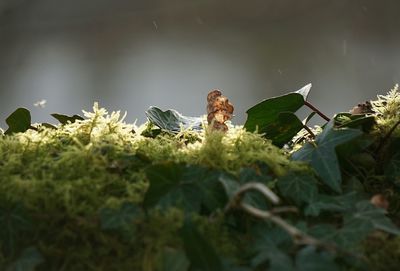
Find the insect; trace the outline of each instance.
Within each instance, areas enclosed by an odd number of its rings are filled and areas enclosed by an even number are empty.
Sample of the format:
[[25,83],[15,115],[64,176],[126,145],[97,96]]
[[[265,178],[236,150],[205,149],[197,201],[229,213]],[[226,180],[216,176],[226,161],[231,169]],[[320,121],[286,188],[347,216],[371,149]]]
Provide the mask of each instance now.
[[231,119],[233,115],[234,107],[229,101],[227,97],[223,96],[220,90],[215,89],[209,92],[207,96],[207,120],[209,125],[212,125],[212,128],[216,130],[224,131],[224,132],[228,130],[228,126],[224,123]]

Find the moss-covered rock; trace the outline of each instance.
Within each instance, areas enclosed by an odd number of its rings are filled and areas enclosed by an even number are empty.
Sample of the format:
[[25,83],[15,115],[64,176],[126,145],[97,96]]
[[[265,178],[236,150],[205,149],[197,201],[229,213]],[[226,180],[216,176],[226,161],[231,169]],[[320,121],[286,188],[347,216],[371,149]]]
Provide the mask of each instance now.
[[[372,115],[377,123],[372,130],[365,131],[362,127],[347,127],[345,121],[355,121],[350,118],[333,127],[338,134],[347,129],[359,129],[363,135],[335,149],[341,173],[341,195],[329,188],[312,164],[290,160],[290,153],[302,149],[304,144],[316,144],[310,137],[298,138],[290,145],[280,150],[262,135],[246,131],[243,127],[230,125],[227,133],[209,130],[205,123],[199,132],[188,129],[173,133],[158,128],[149,122],[141,126],[126,124],[118,111],[110,113],[95,104],[92,112],[84,112],[85,119],[77,118],[54,127],[39,124],[33,125],[26,131],[0,137],[0,270],[177,270],[315,270],[320,268],[364,270],[369,263],[372,270],[388,270],[397,266],[400,255],[398,237],[392,237],[400,232],[396,226],[400,224],[399,175],[398,167],[400,128],[395,126],[399,119],[400,97],[396,89],[372,103]],[[282,230],[282,224],[266,222],[257,211],[250,214],[233,208],[236,199],[235,194],[243,185],[254,182],[260,183],[278,195],[282,204],[296,207],[271,209],[300,231],[301,236]],[[274,208],[257,190],[243,195],[243,202],[260,210]],[[389,219],[384,210],[368,203],[369,197],[381,192],[389,201]],[[385,231],[390,234],[377,235],[377,231]],[[323,128],[316,128],[313,132],[320,133]]]

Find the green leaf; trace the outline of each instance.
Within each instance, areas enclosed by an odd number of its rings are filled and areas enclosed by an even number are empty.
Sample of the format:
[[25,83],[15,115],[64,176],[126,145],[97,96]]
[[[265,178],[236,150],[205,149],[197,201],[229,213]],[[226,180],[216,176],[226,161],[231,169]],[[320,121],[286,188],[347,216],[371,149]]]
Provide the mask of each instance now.
[[230,199],[235,195],[236,191],[240,188],[240,184],[233,176],[226,174],[221,174],[219,177],[219,182],[221,183],[228,198],[229,199]]
[[195,165],[187,166],[183,164],[169,163],[161,163],[149,167],[146,171],[146,175],[150,182],[149,188],[145,195],[144,202],[145,209],[157,206],[162,208],[175,207],[183,208],[187,212],[199,212],[201,205],[204,205],[209,211],[224,206],[227,200],[223,192],[223,187],[219,182],[219,174],[209,169]]
[[25,108],[18,108],[10,115],[6,118],[6,122],[9,127],[6,131],[5,134],[9,135],[15,133],[21,132],[25,132],[27,130],[31,127],[31,115],[29,110]]
[[376,207],[368,201],[361,201],[350,206],[355,206],[346,212],[343,221],[343,226],[338,229],[331,225],[326,225],[320,224],[310,229],[310,234],[320,239],[327,241],[332,241],[343,248],[347,249],[355,247],[363,240],[374,230],[380,230],[397,235],[400,235],[400,229],[393,224],[388,217],[386,217],[384,209]]
[[295,114],[291,112],[282,112],[279,113],[276,121],[266,126],[264,130],[266,138],[271,139],[273,144],[279,147],[281,147],[288,142],[303,128],[303,124],[299,118]]
[[64,125],[68,123],[68,122],[73,123],[77,120],[84,120],[84,118],[78,115],[69,116],[61,114],[55,113],[54,113],[50,115],[52,116],[56,119],[62,124]]
[[135,220],[136,220],[140,217],[141,213],[140,209],[135,205],[126,201],[119,209],[104,208],[100,210],[101,229],[106,230],[116,230],[133,228]]
[[334,116],[334,120],[335,120],[337,126],[340,128],[348,127],[349,128],[361,128],[365,131],[370,131],[375,124],[375,117],[373,116],[357,115],[350,114],[352,113],[342,112],[344,113],[339,113]]
[[12,254],[15,252],[19,238],[21,238],[22,233],[27,232],[31,229],[31,221],[27,214],[25,208],[20,204],[13,204],[9,202],[0,202],[0,223],[1,227],[0,234],[0,242],[2,246],[6,253]]
[[11,263],[7,269],[7,271],[34,271],[36,267],[44,261],[44,259],[40,252],[34,247],[29,247],[25,249],[24,249],[18,259],[12,263]]
[[278,179],[277,185],[280,191],[283,196],[292,200],[298,205],[309,202],[316,197],[317,193],[318,195],[317,180],[311,175],[292,172]]
[[190,263],[184,251],[170,248],[165,248],[163,251],[161,258],[161,266],[160,271],[186,271],[189,269]]
[[387,178],[398,187],[400,187],[400,152],[398,152],[393,155],[385,166],[384,171]]
[[344,217],[344,227],[358,228],[367,228],[369,227],[364,225],[370,225],[370,228],[380,230],[396,235],[400,235],[400,229],[392,223],[390,219],[385,215],[386,211],[373,205],[368,201],[362,201],[356,204],[356,212],[349,214]]
[[297,93],[303,96],[304,101],[308,100],[307,99],[312,86],[312,84],[310,83],[306,85],[300,89],[294,92]]
[[173,163],[164,163],[151,166],[146,170],[146,175],[149,180],[150,185],[145,195],[144,202],[144,207],[152,207],[156,205],[160,200],[160,199],[166,195],[174,188],[179,184],[183,174],[183,168],[181,165]]
[[[285,112],[289,112],[293,113],[303,106],[311,87],[310,83],[299,90],[288,94],[267,99],[250,108],[246,112],[248,115],[244,128],[249,131],[253,132],[258,129],[258,133],[264,133],[269,125],[278,121],[280,113]],[[287,116],[281,116],[281,120],[287,118]],[[289,117],[293,121],[293,117]]]
[[322,182],[324,183],[336,192],[341,192],[341,181],[342,183],[341,173],[338,160],[336,153],[336,147],[349,141],[361,135],[361,131],[357,129],[337,129],[333,128],[334,120],[331,120],[326,126],[322,133],[316,137],[315,142],[307,143],[299,150],[292,155],[292,160],[299,160],[309,162],[314,169],[321,178]]
[[345,212],[351,210],[356,203],[363,199],[363,196],[356,192],[354,191],[347,194],[338,196],[322,195],[316,195],[310,198],[308,206],[304,210],[305,215],[312,216],[318,216],[322,211],[339,212]]
[[315,247],[311,246],[307,246],[301,250],[297,253],[295,262],[296,262],[296,271],[318,271],[322,270],[327,271],[333,271],[340,270],[334,261],[334,257],[326,252],[321,252],[317,251]]
[[255,256],[251,260],[252,267],[256,267],[267,262],[271,265],[269,270],[293,270],[293,265],[292,261],[288,255],[284,251],[289,249],[292,245],[292,240],[288,233],[282,229],[265,223],[256,226],[252,228],[251,232],[253,235],[253,241],[251,244],[250,252]]
[[222,270],[222,265],[221,260],[212,246],[197,229],[190,221],[186,221],[184,225],[181,230],[181,237],[183,241],[184,246],[187,257],[190,259],[191,265],[195,270],[220,271]]
[[202,130],[202,118],[194,117],[189,117],[181,115],[180,113],[174,110],[169,110],[163,111],[156,107],[150,107],[145,113],[150,122],[154,124],[163,130],[174,133],[180,132],[181,128],[185,129]]
[[286,112],[295,112],[304,105],[304,100],[302,95],[297,93],[290,93],[285,95],[271,98],[263,101],[249,109],[246,112],[248,115],[244,128],[252,133],[258,129],[258,133],[264,133],[267,127],[278,120],[279,113]]

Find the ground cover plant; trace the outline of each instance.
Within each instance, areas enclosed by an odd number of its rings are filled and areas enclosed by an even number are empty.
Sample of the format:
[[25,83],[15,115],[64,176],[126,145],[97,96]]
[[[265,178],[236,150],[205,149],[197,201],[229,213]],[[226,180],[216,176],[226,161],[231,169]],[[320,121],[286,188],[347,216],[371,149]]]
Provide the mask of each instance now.
[[[95,102],[92,112],[83,111],[83,116],[52,114],[59,124],[32,124],[29,110],[20,107],[6,119],[8,127],[0,136],[0,270],[142,270],[146,271],[227,270],[396,270],[400,264],[400,94],[397,86],[386,94],[331,117],[326,116],[306,99],[312,85],[307,85],[298,91],[264,100],[247,111],[247,120],[243,126],[232,126],[233,105],[218,91],[211,92],[207,98],[207,117],[186,117],[173,110],[164,111],[152,106],[146,113],[148,121],[143,125],[127,124],[119,112],[109,113]],[[310,108],[310,114],[303,122],[294,114],[302,107]],[[308,127],[309,120],[319,114],[321,126]]]

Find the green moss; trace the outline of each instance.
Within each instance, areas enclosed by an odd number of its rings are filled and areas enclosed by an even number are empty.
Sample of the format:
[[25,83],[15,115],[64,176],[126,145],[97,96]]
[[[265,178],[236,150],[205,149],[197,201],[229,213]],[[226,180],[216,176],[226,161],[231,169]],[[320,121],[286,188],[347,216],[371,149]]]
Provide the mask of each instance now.
[[[393,89],[392,89],[385,95],[378,95],[377,100],[371,102],[372,106],[372,110],[376,113],[377,126],[377,130],[383,135],[387,134],[395,125],[399,121],[400,117],[400,98],[399,85],[395,85]],[[400,127],[398,126],[393,132],[393,136],[398,137],[400,136]]]
[[[119,111],[110,113],[95,104],[92,112],[84,112],[85,119],[57,126],[57,130],[34,124],[37,129],[0,137],[0,221],[5,225],[0,233],[0,271],[16,260],[24,249],[31,246],[36,247],[44,257],[44,261],[36,270],[162,270],[161,265],[167,251],[180,255],[185,250],[179,233],[185,220],[189,217],[203,236],[223,259],[234,264],[250,266],[248,255],[243,251],[248,245],[248,230],[254,221],[243,216],[233,222],[222,210],[201,209],[198,214],[188,214],[177,208],[144,208],[143,200],[150,183],[145,175],[148,166],[165,162],[200,166],[204,169],[230,177],[229,181],[248,179],[264,182],[276,183],[279,177],[293,171],[311,171],[305,164],[291,161],[286,152],[274,146],[260,134],[247,132],[243,127],[230,125],[227,134],[206,129],[199,132],[186,130],[173,134],[161,130],[148,123],[138,126],[125,123]],[[383,193],[390,201],[389,216],[395,221],[399,221],[399,197],[394,184],[386,178],[382,172],[384,166],[369,166],[359,163],[349,170],[356,169],[361,185],[367,194]],[[378,124],[372,134],[375,143],[361,151],[370,153],[399,119],[400,96],[395,88],[386,96],[381,96],[373,104]],[[378,270],[389,270],[382,267],[398,265],[399,239],[391,239],[384,235],[365,240],[362,247],[372,266]],[[140,215],[124,214],[121,210],[128,203],[140,209]],[[104,222],[104,209],[123,213],[120,217]],[[301,211],[296,218],[302,223],[308,219]],[[263,175],[256,172],[263,170],[254,165],[266,166],[268,172]],[[399,127],[393,132],[393,137],[400,137]],[[298,248],[289,248],[292,256]],[[370,155],[377,165],[378,157]],[[254,196],[253,200],[256,205],[259,199]],[[319,189],[324,194],[326,189]]]
[[[256,162],[265,162],[276,176],[284,174],[287,170],[301,168],[297,163],[290,162],[285,154],[259,135],[247,132],[241,127],[232,126],[228,134],[206,131],[200,132],[184,131],[175,135],[162,132],[154,137],[144,137],[142,132],[150,129],[147,123],[139,127],[125,123],[118,112],[110,113],[95,104],[92,112],[84,112],[86,118],[52,129],[37,125],[38,130],[29,130],[23,133],[0,137],[0,208],[11,213],[16,203],[30,216],[29,227],[16,230],[14,239],[10,244],[0,243],[0,267],[16,259],[23,248],[32,245],[37,247],[46,260],[38,270],[155,270],[165,246],[179,249],[182,245],[178,235],[183,222],[183,214],[178,209],[169,209],[164,213],[158,210],[150,211],[134,228],[136,237],[132,239],[123,234],[102,230],[98,212],[105,208],[118,208],[125,202],[131,202],[140,206],[148,186],[144,170],[147,165],[165,161],[181,162],[214,168],[234,174],[238,174],[241,168]],[[223,225],[223,214],[211,220],[200,215],[196,220],[202,233],[211,241],[221,255],[238,255],[238,245],[236,239]]]

